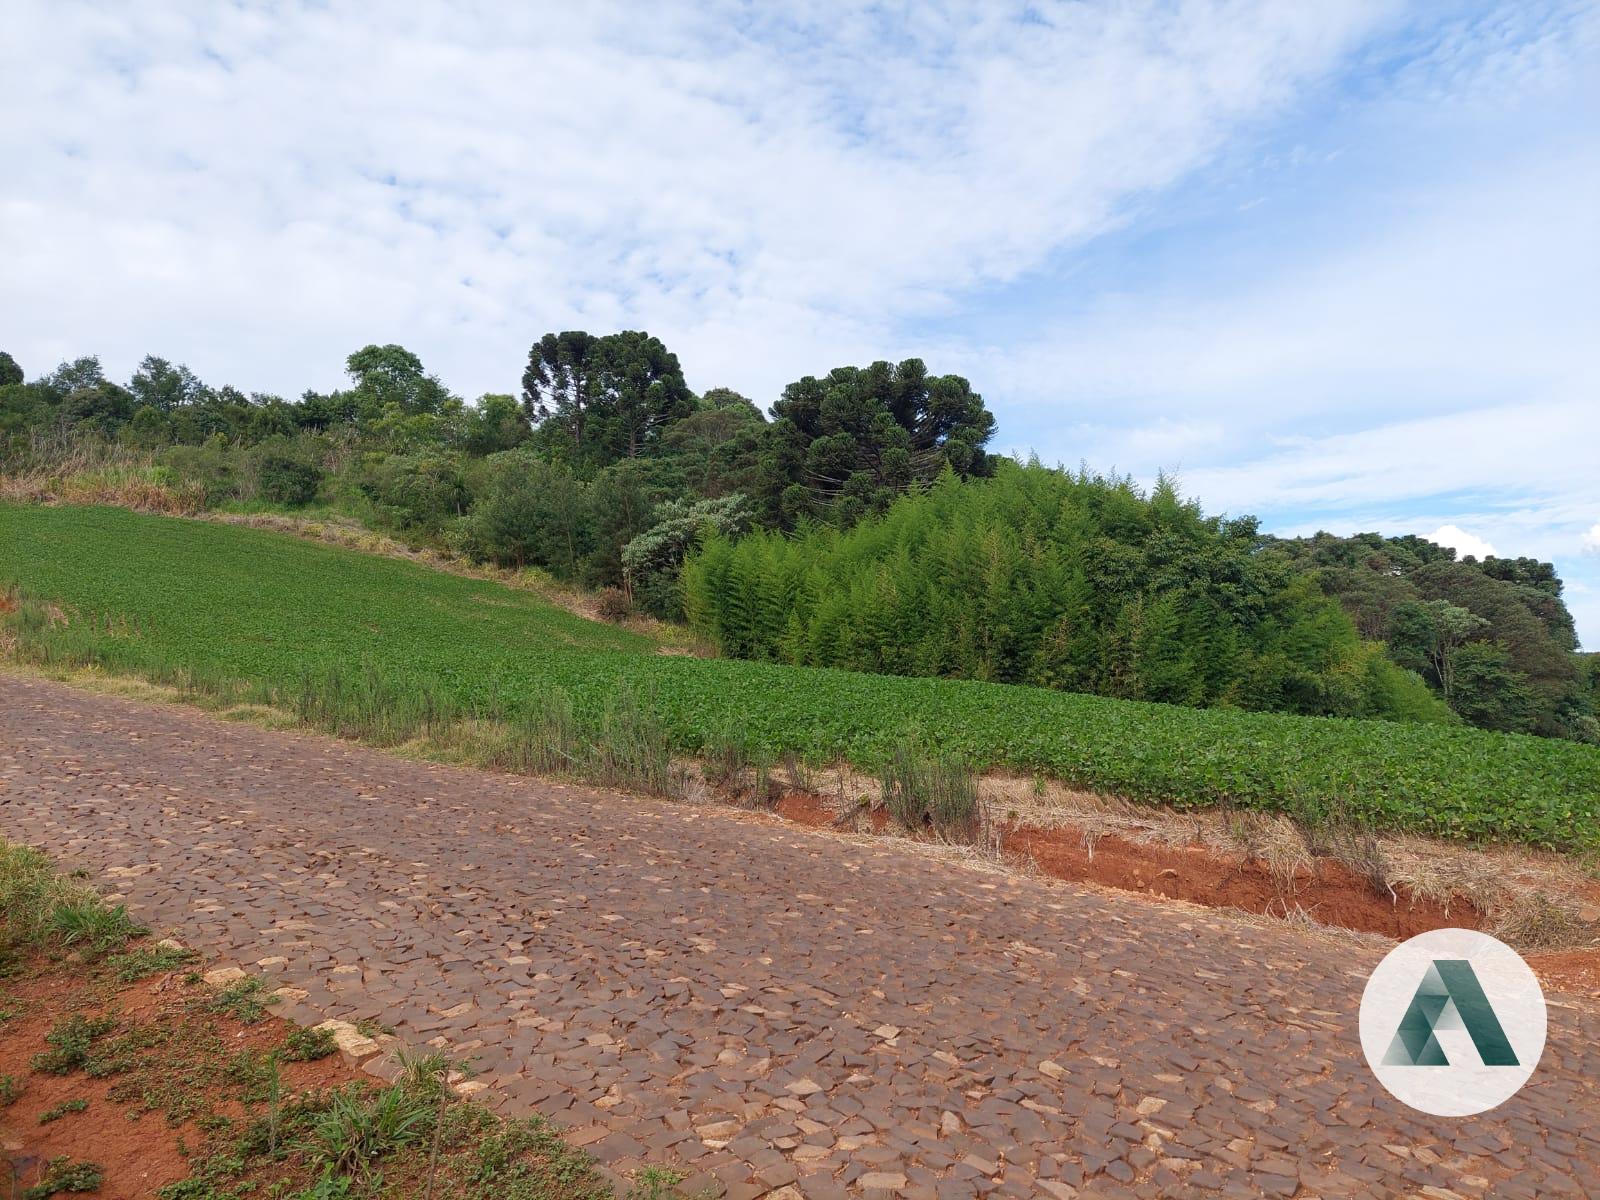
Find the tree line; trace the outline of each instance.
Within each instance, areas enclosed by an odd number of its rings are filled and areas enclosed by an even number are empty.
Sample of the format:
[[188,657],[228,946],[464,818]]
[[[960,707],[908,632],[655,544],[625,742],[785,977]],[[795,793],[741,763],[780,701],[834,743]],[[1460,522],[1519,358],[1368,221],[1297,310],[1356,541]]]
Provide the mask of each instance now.
[[520,395],[492,394],[464,403],[404,347],[368,345],[346,359],[347,387],[290,398],[207,384],[182,364],[147,356],[124,384],[108,379],[96,357],[80,357],[30,381],[11,357],[0,352],[0,470],[21,472],[66,462],[90,447],[142,455],[157,479],[200,490],[205,506],[241,508],[332,508],[399,536],[436,543],[478,560],[543,570],[593,588],[613,587],[661,617],[678,616],[677,570],[688,548],[708,525],[731,535],[755,526],[787,530],[809,522],[851,523],[948,469],[967,475],[987,473],[994,419],[963,377],[931,375],[920,360],[844,367],[790,384],[767,412],[727,387],[692,393],[675,354],[647,332],[566,332],[545,334],[530,347]]
[[1418,673],[1466,722],[1486,728],[1600,742],[1600,657],[1578,654],[1578,637],[1553,564],[1524,557],[1456,558],[1454,551],[1415,536],[1387,537],[1372,532],[1344,538],[1321,532],[1313,537],[1289,540],[1269,539],[1267,545],[1313,576],[1350,613],[1362,637],[1384,644],[1392,660]]
[[766,410],[731,389],[690,390],[676,356],[648,332],[547,333],[530,346],[519,392],[462,400],[401,345],[365,346],[346,359],[347,387],[286,398],[205,383],[184,365],[150,355],[124,383],[109,380],[94,357],[77,358],[33,379],[0,352],[0,471],[15,474],[95,461],[193,492],[206,507],[341,513],[412,542],[609,591],[611,606],[691,620],[729,654],[855,669],[999,680],[1182,704],[1465,722],[1491,728],[1600,742],[1600,658],[1581,655],[1553,566],[1528,559],[1474,560],[1414,537],[1276,539],[1261,534],[1253,518],[1209,518],[1165,479],[1147,494],[1126,479],[1014,463],[988,453],[995,419],[964,377],[931,374],[920,359],[836,369],[788,384]]

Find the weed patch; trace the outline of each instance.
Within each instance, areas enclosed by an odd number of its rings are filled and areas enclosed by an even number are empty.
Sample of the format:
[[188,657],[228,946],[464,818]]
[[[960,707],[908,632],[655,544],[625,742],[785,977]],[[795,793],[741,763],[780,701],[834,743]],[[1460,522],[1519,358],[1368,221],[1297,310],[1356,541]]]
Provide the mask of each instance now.
[[337,1051],[337,1043],[330,1030],[314,1027],[296,1027],[287,1034],[282,1045],[282,1055],[285,1061],[298,1062],[316,1061],[329,1056]]
[[196,957],[192,951],[172,946],[157,945],[153,947],[141,947],[127,953],[110,955],[107,961],[119,982],[130,983],[155,975],[172,971],[193,961]]
[[86,897],[80,900],[58,902],[51,912],[50,927],[64,946],[77,946],[91,954],[102,954],[150,931],[133,921],[123,905],[108,907],[96,897]]
[[74,1014],[56,1024],[44,1038],[50,1049],[34,1056],[31,1062],[33,1069],[49,1074],[66,1075],[86,1065],[95,1044],[117,1027],[117,1021],[111,1016],[88,1018],[80,1014]]
[[268,1005],[274,1001],[260,977],[246,976],[222,989],[203,1004],[211,1012],[227,1013],[246,1025],[255,1024],[265,1017]]
[[967,764],[952,756],[926,755],[909,741],[901,741],[892,747],[881,773],[883,803],[894,820],[908,830],[917,831],[928,829],[949,840],[974,841],[982,824],[975,776]]
[[104,1167],[97,1163],[78,1160],[63,1156],[51,1160],[46,1167],[41,1181],[20,1193],[21,1200],[45,1200],[60,1193],[85,1193],[97,1191],[104,1179]]
[[39,1116],[38,1121],[40,1125],[48,1124],[58,1120],[65,1116],[86,1111],[90,1105],[86,1099],[76,1098],[61,1102],[47,1110]]

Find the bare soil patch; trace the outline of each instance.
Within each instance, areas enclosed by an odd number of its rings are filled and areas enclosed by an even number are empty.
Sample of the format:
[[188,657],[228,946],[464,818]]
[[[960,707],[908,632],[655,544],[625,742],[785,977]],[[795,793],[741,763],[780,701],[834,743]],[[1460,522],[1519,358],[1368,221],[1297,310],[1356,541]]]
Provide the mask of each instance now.
[[1090,842],[1081,832],[1069,828],[1033,829],[1022,827],[1005,834],[1002,844],[1006,849],[1032,858],[1046,875],[1212,906],[1236,908],[1269,916],[1288,917],[1297,910],[1318,923],[1356,931],[1376,933],[1401,940],[1429,930],[1448,927],[1481,928],[1484,916],[1468,901],[1458,896],[1448,905],[1416,896],[1401,886],[1389,897],[1379,896],[1368,882],[1337,862],[1323,859],[1285,879],[1256,858],[1227,862],[1197,846],[1177,847],[1132,843],[1112,833]]
[[[153,1196],[163,1186],[189,1178],[193,1165],[184,1152],[204,1146],[208,1133],[198,1122],[240,1121],[248,1115],[225,1071],[190,1070],[197,1019],[227,1054],[265,1054],[281,1046],[293,1025],[273,1017],[248,1026],[229,1014],[209,1011],[197,1016],[192,1006],[203,985],[185,982],[189,972],[172,972],[124,985],[87,985],[83,972],[40,960],[34,962],[27,977],[6,986],[0,1009],[13,1015],[0,1024],[0,1077],[9,1076],[20,1090],[15,1100],[0,1110],[0,1144],[15,1193],[39,1183],[52,1160],[65,1156],[98,1164],[105,1174],[97,1195],[108,1200]],[[72,1015],[114,1015],[118,1025],[108,1038],[141,1029],[171,1040],[169,1063],[175,1077],[182,1071],[182,1105],[195,1115],[178,1121],[163,1111],[138,1112],[140,1103],[125,1095],[129,1077],[122,1072],[96,1077],[78,1069],[60,1075],[33,1068],[34,1057],[47,1048],[46,1035]],[[363,1080],[360,1070],[336,1054],[312,1062],[281,1062],[284,1094],[317,1091]],[[87,1102],[83,1111],[63,1111],[63,1105]],[[63,1114],[42,1124],[40,1118],[54,1111]]]

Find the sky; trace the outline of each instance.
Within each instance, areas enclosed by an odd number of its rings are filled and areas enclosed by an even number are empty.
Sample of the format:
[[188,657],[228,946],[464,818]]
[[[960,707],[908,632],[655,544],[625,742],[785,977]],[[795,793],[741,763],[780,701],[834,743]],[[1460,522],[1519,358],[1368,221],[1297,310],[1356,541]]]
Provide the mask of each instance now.
[[1151,480],[1166,471],[1211,512],[1256,513],[1269,531],[1421,533],[1468,551],[1555,560],[1586,647],[1600,639],[1600,3],[1364,0],[882,5],[686,3],[639,5],[75,3],[10,0],[0,52],[0,343],[34,376],[89,352],[122,379],[147,352],[186,363],[208,382],[291,396],[340,385],[345,355],[370,342],[405,344],[462,396],[516,391],[529,345],[546,330],[648,329],[679,355],[692,387],[730,386],[768,406],[787,382],[837,366],[913,356],[970,379],[999,420],[994,449]]

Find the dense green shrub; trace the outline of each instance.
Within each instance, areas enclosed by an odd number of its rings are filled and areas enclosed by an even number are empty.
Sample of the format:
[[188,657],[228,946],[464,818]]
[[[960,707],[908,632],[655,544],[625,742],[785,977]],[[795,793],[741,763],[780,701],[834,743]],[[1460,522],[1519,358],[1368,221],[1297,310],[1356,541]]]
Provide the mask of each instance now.
[[1327,715],[1451,719],[1418,683],[1361,640],[1349,618],[1305,575],[1294,572],[1282,556],[1263,550],[1253,520],[1208,519],[1163,481],[1148,497],[1125,481],[1005,463],[992,479],[962,481],[949,473],[930,490],[901,498],[886,514],[845,531],[816,527],[792,537],[761,531],[736,542],[713,535],[683,570],[685,604],[692,623],[730,655],[798,664],[1023,683],[1185,705],[1225,705]]
[[458,459],[439,453],[370,455],[360,468],[358,488],[369,503],[376,524],[394,531],[436,534],[468,511],[472,500]]
[[624,579],[637,602],[655,615],[671,619],[683,615],[678,589],[678,575],[685,557],[702,537],[712,534],[723,537],[736,536],[749,528],[752,512],[741,493],[698,501],[678,500],[662,505],[654,514],[657,523],[627,543],[620,552]]
[[1270,541],[1273,549],[1289,556],[1298,569],[1313,575],[1356,621],[1364,636],[1385,642],[1392,660],[1418,673],[1465,720],[1485,728],[1526,731],[1578,740],[1600,741],[1594,717],[1599,708],[1590,687],[1571,615],[1562,600],[1563,585],[1552,564],[1529,558],[1456,558],[1455,551],[1415,536],[1387,537],[1372,532],[1341,537],[1323,532],[1312,537]]
[[163,463],[179,480],[202,487],[207,505],[214,505],[241,497],[244,458],[241,448],[218,435],[195,445],[173,445],[163,452]]
[[593,545],[593,528],[586,484],[570,469],[519,450],[495,456],[495,471],[468,524],[472,547],[480,556],[499,565],[519,567],[531,565],[548,568],[564,578],[573,578]]
[[315,499],[325,473],[320,467],[282,454],[266,454],[258,464],[257,486],[260,497],[272,503],[293,507],[303,506]]

